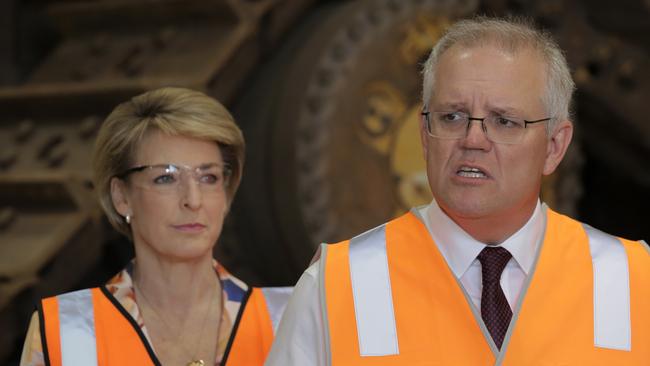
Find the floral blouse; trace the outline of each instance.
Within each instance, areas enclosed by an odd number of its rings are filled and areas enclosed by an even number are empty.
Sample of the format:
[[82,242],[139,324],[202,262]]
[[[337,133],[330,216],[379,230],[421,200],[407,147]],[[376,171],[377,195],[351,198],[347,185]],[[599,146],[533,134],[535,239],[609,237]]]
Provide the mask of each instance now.
[[[229,273],[218,262],[213,261],[214,268],[220,280],[223,293],[224,305],[219,332],[219,337],[216,347],[217,348],[215,366],[220,365],[236,319],[241,303],[245,296],[248,289],[247,285]],[[138,324],[150,345],[152,344],[139,308],[137,304],[132,279],[133,261],[127,267],[112,278],[106,285],[107,289]],[[42,347],[38,316],[35,312],[32,316],[24,346],[20,366],[45,366]]]

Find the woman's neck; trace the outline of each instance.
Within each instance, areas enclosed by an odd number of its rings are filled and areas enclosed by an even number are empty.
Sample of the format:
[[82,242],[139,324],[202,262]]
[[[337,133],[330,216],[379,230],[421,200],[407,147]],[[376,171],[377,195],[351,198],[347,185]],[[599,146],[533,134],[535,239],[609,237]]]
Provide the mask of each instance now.
[[187,364],[191,361],[203,360],[210,366],[216,357],[217,350],[214,346],[218,343],[223,307],[223,295],[218,277],[212,265],[212,257],[208,256],[192,261],[170,261],[160,257],[146,254],[136,246],[136,257],[133,276],[133,282],[137,302],[147,329],[147,333],[162,364]]
[[180,315],[187,312],[189,306],[209,302],[214,293],[215,286],[220,290],[220,283],[213,267],[211,256],[207,256],[191,261],[170,260],[143,250],[136,245],[136,257],[133,277],[134,285],[148,301],[150,306]]

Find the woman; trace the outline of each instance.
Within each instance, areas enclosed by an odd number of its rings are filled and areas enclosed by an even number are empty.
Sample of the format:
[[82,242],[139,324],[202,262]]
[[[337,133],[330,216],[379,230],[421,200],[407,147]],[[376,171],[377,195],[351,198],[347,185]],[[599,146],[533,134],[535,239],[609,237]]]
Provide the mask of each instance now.
[[222,225],[240,181],[244,156],[244,141],[241,132],[226,109],[215,100],[199,92],[178,88],[163,88],[142,94],[116,107],[103,124],[97,138],[93,160],[94,178],[101,205],[112,225],[134,242],[135,259],[103,287],[78,291],[42,300],[32,319],[20,365],[224,365],[261,365],[270,346],[274,329],[288,295],[288,289],[248,289],[247,285],[231,275],[212,258],[213,248],[222,230]]

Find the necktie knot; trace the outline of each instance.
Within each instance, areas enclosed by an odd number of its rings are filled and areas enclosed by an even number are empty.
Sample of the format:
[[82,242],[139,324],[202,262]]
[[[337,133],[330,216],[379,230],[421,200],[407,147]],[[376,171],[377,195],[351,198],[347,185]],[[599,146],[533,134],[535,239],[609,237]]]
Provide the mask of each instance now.
[[499,281],[504,268],[512,256],[510,252],[506,249],[501,247],[490,247],[488,246],[481,251],[477,258],[481,262],[482,269],[483,283],[487,282],[490,283]]

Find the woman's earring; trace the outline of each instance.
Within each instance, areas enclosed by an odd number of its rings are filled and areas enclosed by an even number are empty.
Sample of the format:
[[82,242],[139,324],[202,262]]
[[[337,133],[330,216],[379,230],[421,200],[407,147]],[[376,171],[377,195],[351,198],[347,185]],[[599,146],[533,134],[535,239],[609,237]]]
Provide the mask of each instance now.
[[131,220],[131,217],[128,213],[125,217],[125,220],[127,224],[130,224]]

